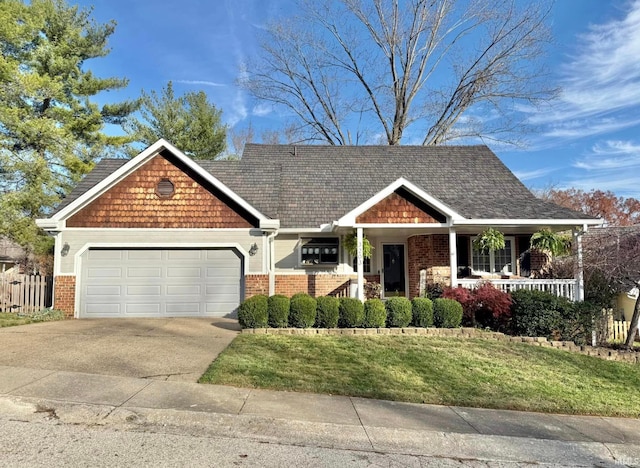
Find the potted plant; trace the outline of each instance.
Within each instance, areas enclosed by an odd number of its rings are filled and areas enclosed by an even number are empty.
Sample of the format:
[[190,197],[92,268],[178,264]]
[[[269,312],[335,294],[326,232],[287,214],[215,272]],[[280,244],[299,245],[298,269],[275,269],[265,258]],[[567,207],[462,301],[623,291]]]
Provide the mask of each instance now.
[[505,241],[503,233],[491,227],[489,227],[473,239],[473,246],[474,250],[485,254],[506,248],[505,247]]
[[[357,255],[357,236],[356,232],[352,232],[352,233],[346,236],[344,240],[344,245],[347,251],[351,256],[356,257]],[[372,252],[374,248],[366,237],[367,236],[363,236],[363,258],[371,258]]]
[[566,235],[554,232],[548,228],[544,228],[533,234],[530,240],[530,245],[532,249],[538,250],[548,255],[555,256],[560,256],[569,253],[571,249],[571,239]]

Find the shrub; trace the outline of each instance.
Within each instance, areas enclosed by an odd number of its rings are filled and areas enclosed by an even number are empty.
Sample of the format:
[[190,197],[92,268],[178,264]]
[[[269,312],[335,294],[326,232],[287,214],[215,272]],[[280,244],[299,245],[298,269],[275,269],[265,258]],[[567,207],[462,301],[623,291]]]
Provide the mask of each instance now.
[[339,326],[342,328],[352,328],[361,326],[364,318],[364,307],[362,302],[358,298],[342,297],[339,300],[340,305],[339,310]]
[[406,327],[411,323],[412,317],[412,311],[411,302],[405,297],[392,297],[386,300],[385,306],[387,313],[387,323],[389,327]]
[[372,299],[368,299],[364,304],[364,317],[363,326],[366,328],[381,328],[385,327],[387,316],[384,301],[374,298]]
[[455,288],[447,287],[444,288],[441,297],[454,300],[461,304],[463,311],[462,323],[466,326],[476,326],[476,318],[477,304],[472,290],[460,286]]
[[512,297],[507,293],[499,290],[489,283],[483,283],[478,288],[473,291],[473,295],[476,309],[475,316],[476,322],[485,327],[489,327],[494,330],[501,331],[508,329],[511,313]]
[[413,321],[412,322],[414,326],[419,327],[429,327],[433,326],[433,303],[430,299],[426,298],[415,298],[411,301]]
[[365,299],[381,298],[382,289],[382,285],[377,282],[365,282],[364,287]]
[[290,326],[298,328],[307,328],[311,327],[315,324],[317,303],[315,299],[306,293],[299,293],[292,296],[290,301],[289,324]]
[[268,298],[264,295],[257,295],[249,298],[240,304],[238,311],[238,321],[242,328],[263,328],[267,326],[268,320]]
[[432,301],[438,298],[442,297],[443,292],[445,287],[439,283],[428,283],[425,287],[424,294],[423,292],[424,297],[432,300]]
[[563,323],[563,317],[568,317],[571,313],[572,304],[568,300],[543,291],[531,290],[519,290],[511,293],[513,303],[511,309],[511,329],[514,334],[525,336],[545,336],[549,338],[560,338],[562,334]]
[[564,317],[562,321],[562,340],[574,341],[577,345],[584,345],[591,344],[592,336],[592,331],[601,332],[598,328],[603,328],[603,318],[602,307],[596,304],[586,301],[582,302],[577,302],[572,304],[571,313],[569,317]]
[[337,328],[340,314],[340,303],[338,298],[329,296],[317,297],[317,309],[316,326],[320,328]]
[[433,302],[434,316],[434,325],[441,328],[452,328],[459,327],[462,321],[463,309],[461,304],[453,299],[443,298],[438,298]]
[[277,328],[283,328],[288,326],[288,320],[290,308],[290,299],[282,295],[276,295],[268,297],[268,323],[270,327]]

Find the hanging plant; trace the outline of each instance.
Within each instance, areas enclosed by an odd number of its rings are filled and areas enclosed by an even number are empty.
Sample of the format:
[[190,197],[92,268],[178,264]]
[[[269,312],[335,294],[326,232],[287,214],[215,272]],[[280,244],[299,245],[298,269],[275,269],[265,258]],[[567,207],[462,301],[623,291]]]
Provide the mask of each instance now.
[[503,233],[491,227],[490,227],[473,239],[473,246],[474,250],[486,254],[492,251],[500,250],[505,248],[505,241]]
[[[358,233],[354,232],[344,237],[344,245],[347,251],[351,256],[356,257],[357,255],[357,234]],[[371,258],[372,252],[374,248],[366,237],[367,236],[363,236],[363,258]]]
[[560,234],[552,231],[548,228],[543,228],[531,236],[530,243],[531,248],[535,249],[552,256],[559,256],[568,254],[571,250],[571,239],[566,235]]

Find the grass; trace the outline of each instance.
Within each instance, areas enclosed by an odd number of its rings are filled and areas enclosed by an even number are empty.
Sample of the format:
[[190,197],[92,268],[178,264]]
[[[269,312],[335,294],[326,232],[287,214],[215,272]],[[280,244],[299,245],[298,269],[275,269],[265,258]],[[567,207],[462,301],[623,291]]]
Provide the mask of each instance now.
[[640,366],[605,360],[573,353],[519,343],[474,339],[392,336],[320,336],[240,335],[209,367],[199,382],[245,387],[344,395],[409,402],[572,414],[638,417],[640,413]]
[[0,313],[0,328],[5,327],[16,326],[45,321],[61,320],[64,319],[64,315],[61,311],[50,309],[46,309],[43,311],[29,316],[19,315],[15,313]]

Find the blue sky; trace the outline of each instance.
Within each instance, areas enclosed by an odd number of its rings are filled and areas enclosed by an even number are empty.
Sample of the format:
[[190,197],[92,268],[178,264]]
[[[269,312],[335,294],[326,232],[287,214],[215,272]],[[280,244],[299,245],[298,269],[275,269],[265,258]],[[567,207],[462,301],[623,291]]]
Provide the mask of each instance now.
[[[536,132],[527,136],[528,146],[520,149],[493,143],[488,144],[515,174],[530,188],[548,187],[610,190],[621,196],[640,198],[640,0],[557,0],[552,13],[552,26],[556,42],[546,59],[553,84],[563,89],[556,101],[544,109],[519,108],[536,127]],[[289,13],[292,6],[290,0],[90,0],[77,2],[69,1],[84,6],[94,5],[93,17],[100,22],[116,19],[117,27],[110,41],[112,51],[107,57],[91,61],[86,65],[101,76],[125,76],[131,80],[126,90],[110,93],[103,99],[111,101],[139,96],[141,90],[160,90],[171,79],[177,93],[204,90],[214,104],[223,110],[223,117],[230,127],[242,128],[251,123],[256,130],[281,128],[286,121],[269,106],[256,102],[236,85],[241,65],[257,53],[257,36],[267,21]]]

